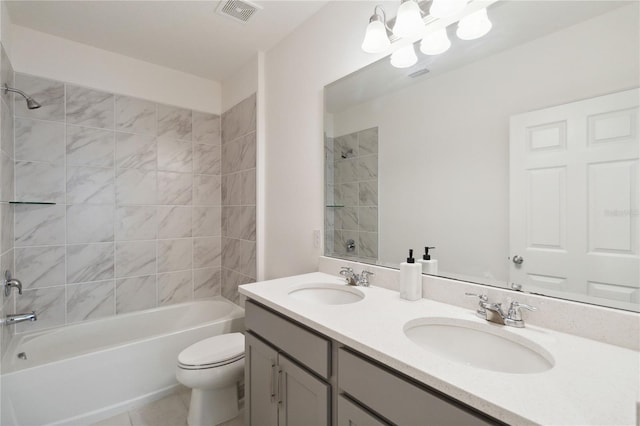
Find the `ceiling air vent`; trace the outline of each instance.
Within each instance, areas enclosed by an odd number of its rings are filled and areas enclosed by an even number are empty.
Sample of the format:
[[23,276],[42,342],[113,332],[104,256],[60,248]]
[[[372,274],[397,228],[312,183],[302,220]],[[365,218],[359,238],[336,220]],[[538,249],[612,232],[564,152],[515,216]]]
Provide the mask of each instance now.
[[424,68],[413,72],[408,75],[411,78],[416,78],[430,72],[430,70],[426,68]]
[[241,23],[246,23],[254,14],[258,10],[263,8],[256,4],[245,0],[229,0],[221,2],[217,9],[218,14],[229,17]]

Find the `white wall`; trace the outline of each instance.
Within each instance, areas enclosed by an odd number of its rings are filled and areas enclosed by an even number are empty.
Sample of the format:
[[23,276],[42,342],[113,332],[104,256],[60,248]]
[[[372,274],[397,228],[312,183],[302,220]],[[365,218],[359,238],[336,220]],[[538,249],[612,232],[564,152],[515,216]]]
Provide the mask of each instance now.
[[258,54],[247,63],[235,71],[227,78],[221,82],[222,95],[221,110],[223,113],[251,95],[257,92],[258,88]]
[[11,56],[11,50],[12,46],[11,41],[11,32],[12,24],[7,5],[5,0],[0,1],[0,40],[10,58]]
[[400,91],[334,115],[334,135],[339,136],[375,126],[379,127],[380,152],[379,173],[379,216],[380,260],[385,264],[402,262],[409,247],[418,250],[426,244],[437,246],[434,257],[440,260],[440,271],[470,277],[477,277],[504,282],[508,281],[509,231],[508,177],[509,173],[509,117],[516,114],[623,90],[640,85],[640,48],[638,38],[637,9],[637,5],[622,8],[439,76],[434,76]]
[[16,72],[20,72],[67,82],[93,88],[215,114],[221,114],[221,87],[219,82],[199,77],[65,39],[36,31],[25,27],[13,25],[11,33],[11,60]]
[[[375,4],[370,2],[330,2],[274,48],[266,53],[265,67],[266,97],[266,207],[265,278],[272,278],[317,270],[318,258],[322,249],[313,247],[313,230],[323,230],[323,86],[380,58],[380,56],[364,54],[360,48],[363,34]],[[389,10],[396,10],[396,2],[385,2]]]

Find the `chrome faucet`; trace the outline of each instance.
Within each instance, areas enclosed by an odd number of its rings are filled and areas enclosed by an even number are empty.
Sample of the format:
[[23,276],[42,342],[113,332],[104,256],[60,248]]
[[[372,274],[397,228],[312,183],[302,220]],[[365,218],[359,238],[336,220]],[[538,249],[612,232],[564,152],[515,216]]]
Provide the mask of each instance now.
[[26,321],[37,321],[37,316],[34,310],[30,313],[12,314],[8,314],[5,319],[0,321],[4,325],[10,325],[15,324]]
[[342,267],[339,274],[345,278],[347,285],[356,286],[362,286],[366,287],[370,286],[369,277],[376,274],[369,271],[363,270],[360,274],[356,274],[351,267]]
[[6,297],[10,296],[12,288],[18,288],[18,294],[22,296],[22,283],[18,279],[12,278],[11,272],[7,269],[5,272],[4,291]]
[[479,301],[479,307],[476,312],[476,316],[494,323],[520,328],[525,326],[520,309],[523,308],[532,311],[538,310],[535,307],[515,301],[512,301],[508,310],[505,314],[501,303],[489,302],[487,294],[466,293],[464,295],[478,297]]

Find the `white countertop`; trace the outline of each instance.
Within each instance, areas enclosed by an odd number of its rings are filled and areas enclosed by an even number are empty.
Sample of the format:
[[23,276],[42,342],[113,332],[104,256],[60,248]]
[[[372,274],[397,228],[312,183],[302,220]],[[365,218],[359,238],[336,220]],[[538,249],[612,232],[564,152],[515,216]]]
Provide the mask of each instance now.
[[[355,303],[340,305],[327,305],[297,300],[288,296],[288,292],[302,284],[321,283],[344,284],[344,280],[336,276],[317,272],[239,286],[240,293],[415,379],[498,419],[510,424],[579,425],[636,425],[636,405],[640,398],[640,352],[542,328],[528,325],[522,329],[495,325],[476,317],[473,311],[425,299],[412,302],[400,299],[397,292],[378,287],[356,287],[366,295],[364,299]],[[514,374],[489,371],[449,360],[418,346],[405,336],[402,328],[410,320],[430,317],[443,317],[473,321],[492,327],[502,327],[503,331],[524,337],[548,351],[554,358],[554,367],[544,372],[532,374]],[[491,350],[491,348],[473,348],[468,350]]]

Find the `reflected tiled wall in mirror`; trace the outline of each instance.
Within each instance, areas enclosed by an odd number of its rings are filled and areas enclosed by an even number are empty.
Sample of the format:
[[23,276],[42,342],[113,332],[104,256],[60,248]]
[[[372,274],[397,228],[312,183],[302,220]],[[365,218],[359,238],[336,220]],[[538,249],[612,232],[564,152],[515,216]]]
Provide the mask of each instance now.
[[335,137],[325,137],[326,192],[325,227],[326,255],[334,254],[374,262],[378,259],[378,128],[375,127]]

